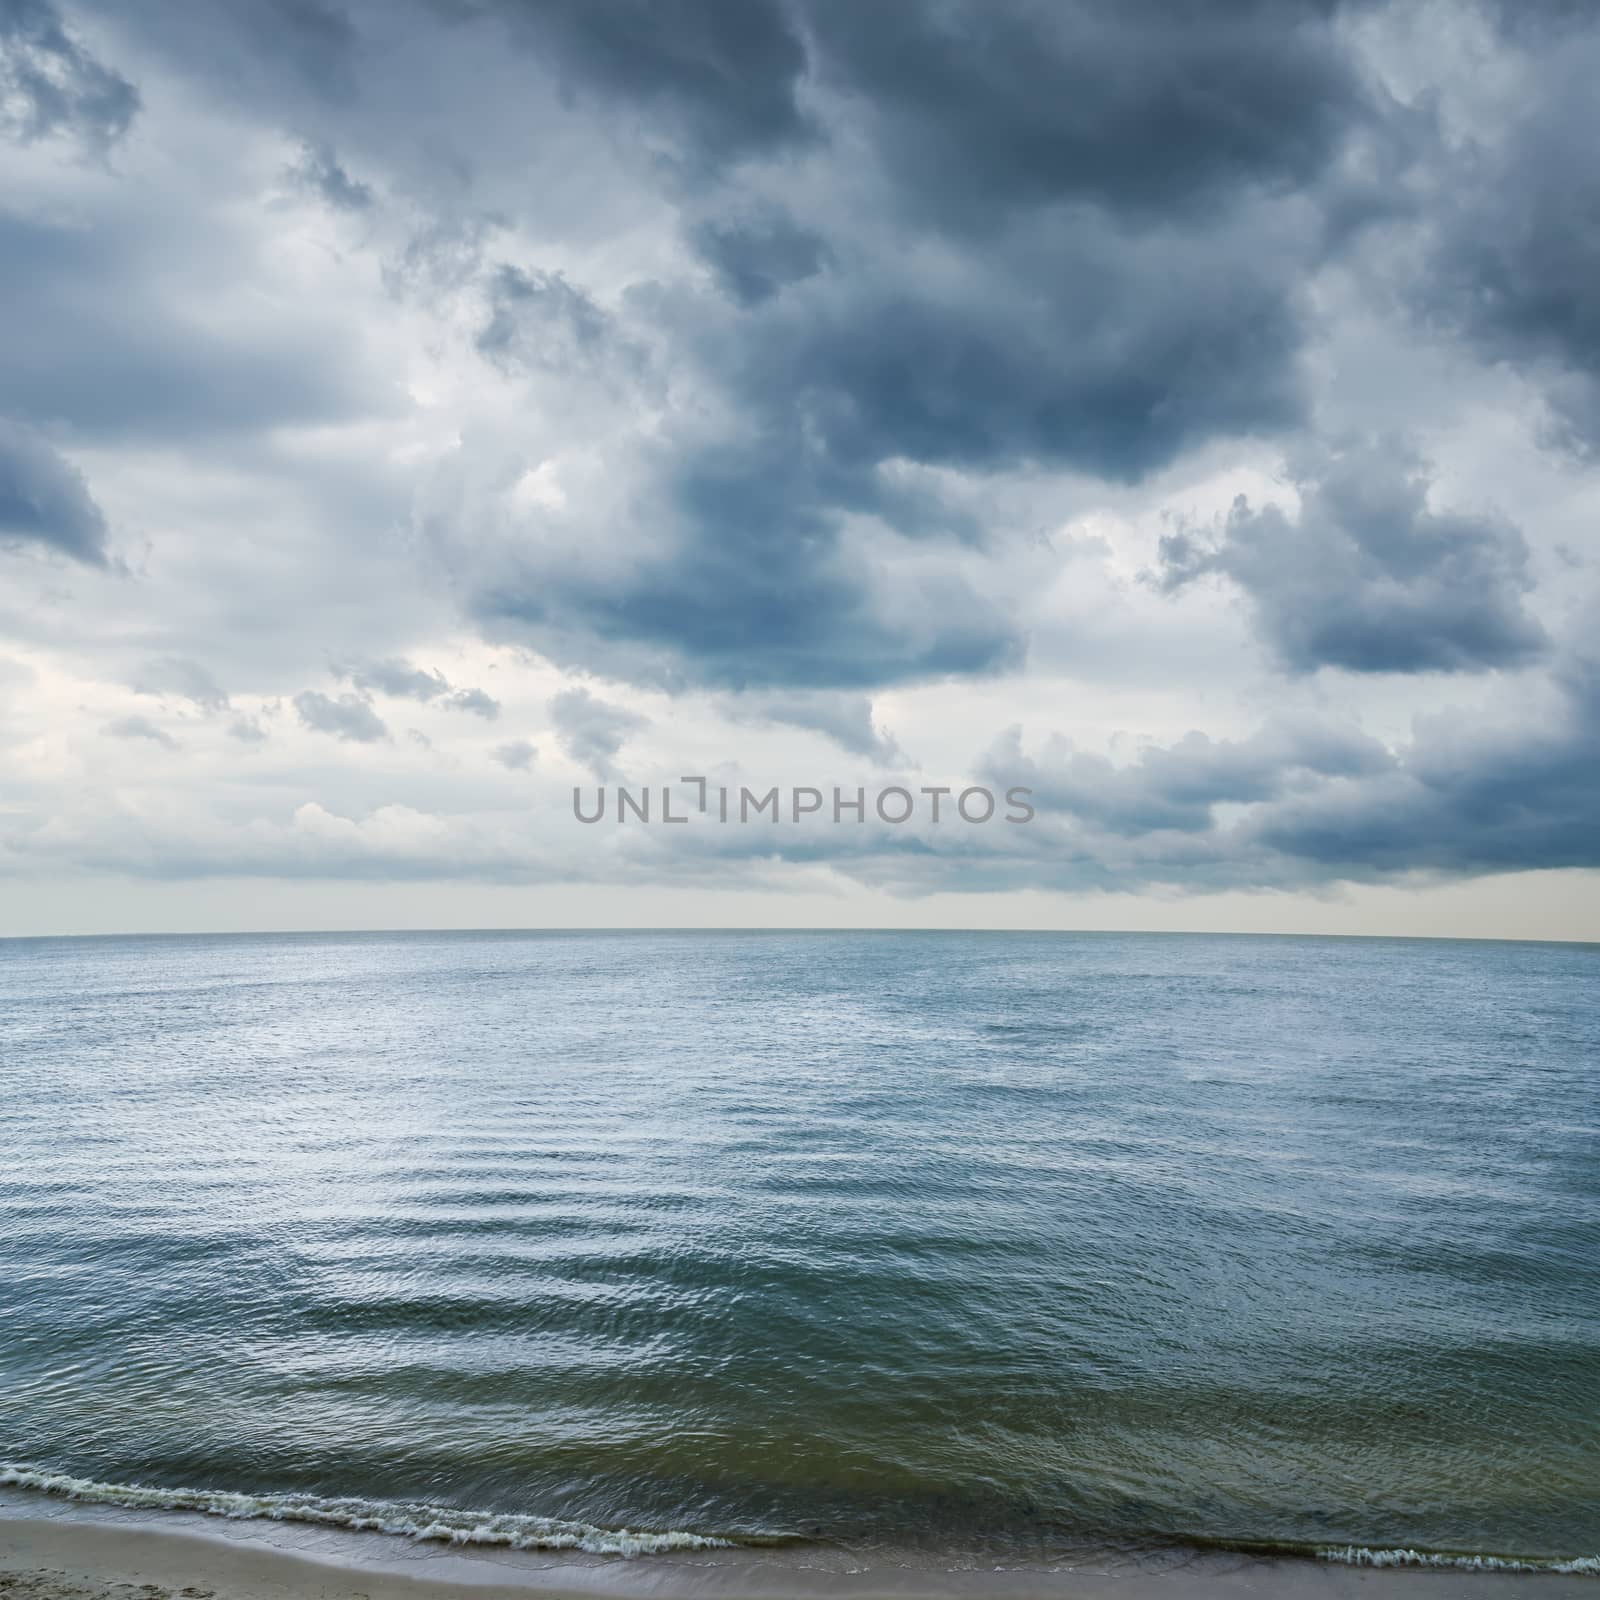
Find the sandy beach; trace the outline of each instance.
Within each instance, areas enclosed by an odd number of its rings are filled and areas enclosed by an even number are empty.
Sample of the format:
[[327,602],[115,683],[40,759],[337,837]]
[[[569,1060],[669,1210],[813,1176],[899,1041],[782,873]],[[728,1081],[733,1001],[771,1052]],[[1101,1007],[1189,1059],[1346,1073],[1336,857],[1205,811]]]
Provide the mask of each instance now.
[[596,1597],[603,1600],[700,1596],[806,1600],[823,1595],[862,1599],[1057,1596],[1067,1600],[1243,1600],[1341,1600],[1354,1595],[1403,1600],[1507,1600],[1524,1595],[1546,1600],[1576,1600],[1596,1594],[1593,1578],[1581,1575],[1399,1568],[1377,1569],[1216,1553],[1172,1551],[1150,1556],[1111,1555],[1048,1567],[952,1568],[923,1557],[872,1556],[828,1548],[773,1551],[682,1552],[637,1559],[501,1550],[469,1551],[391,1538],[177,1514],[137,1514],[76,1505],[42,1507],[33,1497],[0,1496],[0,1600],[438,1600],[468,1592],[477,1600],[529,1600],[530,1596]]

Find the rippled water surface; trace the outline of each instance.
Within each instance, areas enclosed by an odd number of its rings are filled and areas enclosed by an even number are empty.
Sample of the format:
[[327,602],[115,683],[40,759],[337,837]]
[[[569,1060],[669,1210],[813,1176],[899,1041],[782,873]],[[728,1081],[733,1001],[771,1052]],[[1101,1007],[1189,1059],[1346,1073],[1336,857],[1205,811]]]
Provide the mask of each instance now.
[[1579,1558],[1600,1548],[1600,946],[1087,935],[594,934],[282,937],[0,942],[0,1455],[15,1481],[184,1488],[228,1508],[618,1549],[614,1531],[1028,1549],[1072,1541],[1200,1539]]

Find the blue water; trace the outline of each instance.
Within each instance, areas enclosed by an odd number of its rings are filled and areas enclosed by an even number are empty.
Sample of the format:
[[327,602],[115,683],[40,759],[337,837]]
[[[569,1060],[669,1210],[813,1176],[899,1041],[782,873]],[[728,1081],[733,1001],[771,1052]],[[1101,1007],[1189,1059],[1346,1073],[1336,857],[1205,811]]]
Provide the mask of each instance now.
[[1600,1553],[1600,947],[1419,941],[1082,935],[681,933],[229,937],[0,941],[0,1459],[12,1484],[463,1538],[639,1551],[700,1539],[810,1541],[987,1552],[1191,1541],[1572,1560]]

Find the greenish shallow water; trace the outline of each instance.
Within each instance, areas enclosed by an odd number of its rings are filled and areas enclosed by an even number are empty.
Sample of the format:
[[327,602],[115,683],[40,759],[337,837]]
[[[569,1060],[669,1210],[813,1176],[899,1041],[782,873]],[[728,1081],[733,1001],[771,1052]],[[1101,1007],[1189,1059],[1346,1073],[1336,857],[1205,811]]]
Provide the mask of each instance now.
[[683,1540],[620,1540],[613,1530],[1006,1552],[1188,1540],[1582,1560],[1600,1551],[1600,946],[1094,935],[595,934],[284,937],[0,942],[0,1454],[12,1483],[491,1542],[647,1551]]

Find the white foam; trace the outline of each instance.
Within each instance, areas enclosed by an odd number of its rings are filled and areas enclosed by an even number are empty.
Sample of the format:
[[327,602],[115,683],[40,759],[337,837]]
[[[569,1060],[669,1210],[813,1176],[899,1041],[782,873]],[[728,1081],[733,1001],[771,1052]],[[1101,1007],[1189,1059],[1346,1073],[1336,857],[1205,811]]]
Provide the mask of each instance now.
[[554,1549],[623,1556],[728,1547],[733,1541],[678,1531],[652,1532],[602,1528],[585,1523],[518,1514],[463,1510],[426,1504],[291,1494],[252,1494],[102,1482],[21,1466],[0,1464],[0,1486],[28,1488],[85,1502],[136,1508],[187,1511],[234,1519],[260,1519],[323,1525],[357,1531],[375,1531],[417,1540],[462,1545],[490,1545],[522,1550]]
[[1350,1545],[1339,1547],[1321,1547],[1315,1552],[1319,1560],[1359,1566],[1384,1567],[1412,1566],[1517,1572],[1543,1572],[1600,1576],[1600,1556],[1539,1559],[1464,1553],[1433,1552],[1404,1548],[1377,1548]]

